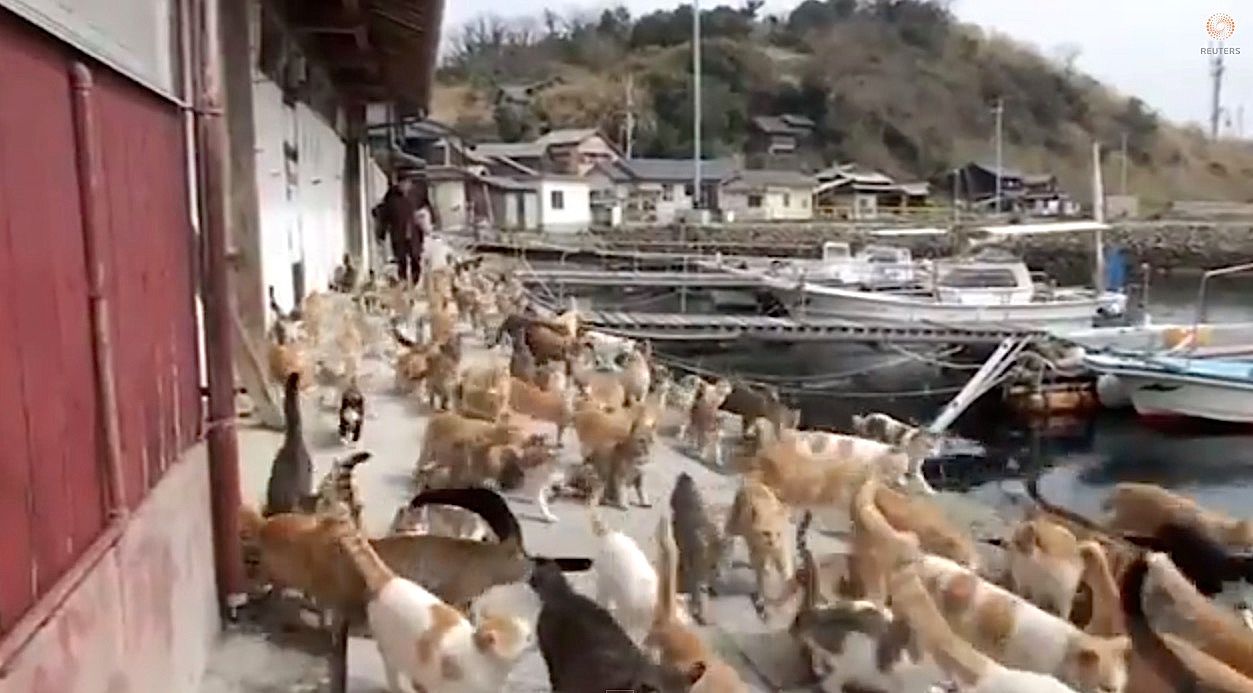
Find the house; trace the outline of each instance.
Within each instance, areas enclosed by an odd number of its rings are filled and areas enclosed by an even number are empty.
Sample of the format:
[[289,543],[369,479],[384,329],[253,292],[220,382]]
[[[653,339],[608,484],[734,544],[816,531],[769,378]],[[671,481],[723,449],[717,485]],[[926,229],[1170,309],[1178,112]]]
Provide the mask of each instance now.
[[538,192],[539,210],[539,230],[545,233],[575,233],[585,231],[591,226],[592,219],[589,182],[581,177],[560,174],[542,173],[533,181]]
[[779,220],[807,220],[813,218],[812,196],[816,179],[811,176],[795,171],[750,169],[733,174],[720,184],[719,195],[719,208],[725,221],[744,220],[774,221]]
[[890,177],[878,171],[850,163],[836,165],[817,173],[818,184],[815,190],[815,205],[820,216],[853,219],[872,219],[877,217],[881,206],[886,207],[891,201],[900,199],[902,195],[901,187]]
[[469,149],[476,157],[503,158],[537,171],[569,175],[581,175],[587,173],[596,163],[613,161],[622,157],[617,149],[595,128],[553,130],[529,142],[507,143],[499,142],[478,144]]
[[1014,208],[1032,216],[1054,217],[1061,216],[1076,216],[1079,212],[1079,205],[1070,198],[1069,194],[1059,188],[1056,177],[1051,174],[1025,174],[1023,178],[1023,190]]
[[[948,175],[950,189],[954,191],[954,198],[966,201],[969,204],[977,204],[997,207],[995,199],[997,187],[998,167],[993,164],[971,162]],[[1002,166],[999,171],[1000,187],[1002,198],[1000,209],[1009,209],[1012,205],[1011,200],[1016,200],[1023,192],[1024,182],[1022,173]]]
[[488,222],[490,226],[505,231],[539,231],[540,220],[539,188],[534,182],[502,176],[484,175],[476,178],[485,188],[488,201]]
[[[632,158],[599,164],[586,177],[596,190],[596,198],[599,207],[621,206],[623,221],[631,223],[670,224],[677,220],[682,213],[693,208],[693,187],[694,167],[691,159]],[[712,159],[701,161],[701,206],[707,209],[719,209],[719,184],[740,168],[733,159]]]
[[495,95],[495,105],[500,106],[523,107],[529,107],[536,95],[545,89],[565,81],[559,76],[554,76],[547,79],[529,83],[517,84],[508,84],[498,85]]
[[749,153],[759,153],[769,155],[786,155],[795,153],[808,143],[814,128],[814,122],[807,117],[793,114],[765,115],[752,118],[748,148]]
[[622,158],[616,147],[595,128],[582,128],[580,129],[561,129],[548,132],[536,139],[534,144],[542,148],[548,164],[544,170],[562,174],[583,175],[598,163],[609,162]]

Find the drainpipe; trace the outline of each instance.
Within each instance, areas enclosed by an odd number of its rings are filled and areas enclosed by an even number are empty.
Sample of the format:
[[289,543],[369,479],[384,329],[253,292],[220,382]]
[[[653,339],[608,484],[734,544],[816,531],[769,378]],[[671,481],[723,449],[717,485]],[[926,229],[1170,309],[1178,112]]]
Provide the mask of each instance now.
[[127,513],[123,472],[112,340],[107,297],[105,292],[106,278],[103,255],[106,245],[104,237],[102,173],[99,150],[99,137],[91,95],[94,86],[91,72],[86,65],[76,62],[71,67],[79,192],[83,211],[83,232],[88,279],[89,303],[92,324],[94,364],[105,447],[105,467],[108,513],[113,518],[124,518]]
[[207,430],[216,576],[219,598],[228,614],[243,602],[243,564],[238,517],[241,499],[238,443],[235,428],[234,382],[235,378],[232,345],[232,293],[227,255],[226,201],[228,156],[227,128],[223,111],[217,0],[190,0],[190,16],[195,70],[193,98],[200,224],[204,270],[202,292],[209,397]]

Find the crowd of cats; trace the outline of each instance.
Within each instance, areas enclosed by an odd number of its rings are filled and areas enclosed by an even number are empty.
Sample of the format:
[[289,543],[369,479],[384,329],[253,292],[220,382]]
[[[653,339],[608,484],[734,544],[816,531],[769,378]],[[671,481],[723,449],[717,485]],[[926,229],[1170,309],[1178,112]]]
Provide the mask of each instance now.
[[[299,594],[326,616],[321,625],[334,633],[365,627],[378,646],[391,692],[502,692],[519,657],[537,645],[557,693],[597,693],[610,690],[725,693],[753,690],[703,635],[732,542],[743,538],[756,580],[752,601],[760,616],[806,653],[816,690],[921,693],[956,690],[984,693],[1211,691],[1253,691],[1253,628],[1212,596],[1253,574],[1253,527],[1156,485],[1124,482],[1113,490],[1098,521],[1044,500],[1033,478],[1026,481],[1032,507],[1002,537],[976,539],[951,519],[922,475],[922,462],[937,444],[928,432],[878,413],[855,417],[850,434],[806,429],[774,391],[731,378],[677,377],[658,363],[649,345],[588,330],[575,307],[556,315],[531,310],[525,289],[489,259],[455,257],[428,264],[417,287],[357,274],[347,261],[337,274],[335,290],[309,295],[296,310],[276,312],[268,359],[273,378],[283,383],[287,429],[260,508],[240,507],[241,531],[256,590]],[[364,500],[352,475],[372,455],[358,450],[338,460],[317,486],[302,433],[300,398],[315,388],[339,406],[339,435],[354,447],[370,418],[358,375],[366,358],[394,367],[395,386],[431,407],[414,473],[416,496],[397,510],[387,535],[368,537],[361,523]],[[722,473],[737,476],[738,490],[729,508],[710,508],[691,475],[679,474],[652,542],[643,545],[604,522],[602,507],[650,506],[644,483],[666,417],[677,424],[676,445]],[[503,495],[530,498],[547,522],[559,521],[549,504],[554,495],[577,497],[599,545],[593,556],[540,557],[527,551],[521,527]],[[807,541],[813,524],[843,535],[848,552],[815,556]],[[570,428],[577,439],[578,461],[560,463],[561,442]],[[567,573],[593,571],[592,597],[573,588]],[[486,359],[469,359],[465,339],[482,340]]]

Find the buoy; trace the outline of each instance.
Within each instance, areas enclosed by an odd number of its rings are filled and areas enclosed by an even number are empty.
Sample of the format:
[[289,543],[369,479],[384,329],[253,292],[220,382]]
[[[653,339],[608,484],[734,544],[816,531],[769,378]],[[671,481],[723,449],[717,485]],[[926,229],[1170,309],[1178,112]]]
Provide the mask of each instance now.
[[1125,385],[1117,375],[1107,373],[1099,376],[1096,381],[1097,398],[1104,407],[1114,409],[1126,407],[1130,405],[1129,393]]

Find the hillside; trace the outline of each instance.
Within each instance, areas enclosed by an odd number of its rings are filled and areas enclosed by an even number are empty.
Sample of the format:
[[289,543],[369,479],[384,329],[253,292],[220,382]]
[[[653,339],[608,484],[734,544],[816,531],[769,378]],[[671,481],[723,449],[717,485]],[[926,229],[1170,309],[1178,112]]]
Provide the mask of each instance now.
[[[722,6],[702,12],[704,148],[714,156],[741,152],[751,116],[787,112],[807,115],[817,124],[815,164],[854,160],[905,179],[936,179],[967,160],[992,161],[993,102],[1005,99],[1005,166],[1029,172],[1052,171],[1078,199],[1090,197],[1090,142],[1098,140],[1115,151],[1124,132],[1129,140],[1129,191],[1140,194],[1150,208],[1175,199],[1253,200],[1253,151],[1246,142],[1208,142],[1199,131],[1164,122],[1137,98],[1121,95],[1073,69],[1069,61],[1047,59],[1025,46],[956,21],[942,4],[920,0],[807,0],[783,16],[761,16],[756,0],[740,8]],[[691,151],[691,6],[632,17],[622,7],[595,15],[563,17],[550,12],[534,20],[504,21],[487,16],[450,32],[451,48],[439,73],[432,115],[478,140],[520,140],[557,127],[596,125],[619,142],[624,131],[628,74],[633,84],[637,156],[689,156]],[[543,84],[526,103],[496,106],[498,85]],[[1106,156],[1106,187],[1116,190],[1120,165],[1114,151]]]

